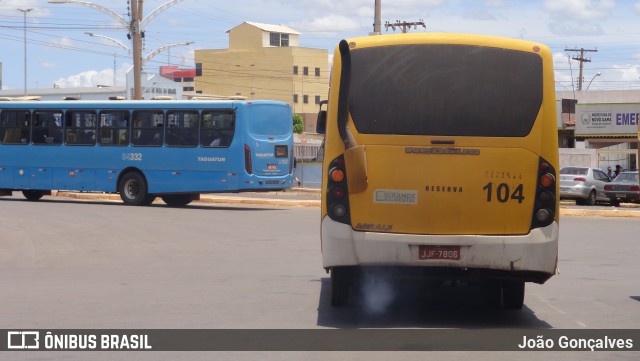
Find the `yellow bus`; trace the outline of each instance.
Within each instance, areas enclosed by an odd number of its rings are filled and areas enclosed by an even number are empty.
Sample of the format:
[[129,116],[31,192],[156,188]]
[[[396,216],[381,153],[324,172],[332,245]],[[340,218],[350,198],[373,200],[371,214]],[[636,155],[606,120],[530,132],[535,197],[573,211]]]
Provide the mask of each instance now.
[[534,42],[479,35],[436,33],[415,33],[364,37],[342,40],[335,49],[327,109],[319,111],[317,131],[325,134],[321,210],[321,242],[323,266],[331,274],[332,306],[344,306],[365,276],[382,271],[393,277],[462,281],[481,285],[484,302],[491,308],[522,309],[525,282],[545,283],[557,270],[559,222],[557,173],[558,157],[555,90],[551,51],[545,46]]

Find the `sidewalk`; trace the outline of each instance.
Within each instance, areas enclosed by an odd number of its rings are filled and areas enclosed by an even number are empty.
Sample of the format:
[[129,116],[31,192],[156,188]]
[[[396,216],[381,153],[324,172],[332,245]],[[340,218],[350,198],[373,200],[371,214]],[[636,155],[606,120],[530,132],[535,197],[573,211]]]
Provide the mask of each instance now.
[[[202,194],[200,200],[193,203],[220,204],[261,205],[268,206],[299,207],[320,207],[320,189],[306,188],[293,188],[283,191],[274,192],[220,193]],[[616,217],[640,217],[640,204],[623,204],[619,207],[607,206],[576,206],[574,202],[560,201],[560,216]],[[112,194],[85,192],[61,192],[53,192],[54,196],[85,200],[121,201],[119,194]],[[154,203],[164,204],[159,197]]]
[[[236,204],[259,205],[282,206],[315,207],[320,207],[320,190],[307,188],[293,188],[285,191],[271,192],[224,193],[215,193],[201,194],[199,201],[195,201],[191,204],[203,203],[210,204]],[[52,196],[57,197],[63,197],[81,200],[108,201],[121,202],[121,197],[117,194],[95,192],[82,192],[52,191]],[[162,200],[158,197],[154,203],[163,204]]]

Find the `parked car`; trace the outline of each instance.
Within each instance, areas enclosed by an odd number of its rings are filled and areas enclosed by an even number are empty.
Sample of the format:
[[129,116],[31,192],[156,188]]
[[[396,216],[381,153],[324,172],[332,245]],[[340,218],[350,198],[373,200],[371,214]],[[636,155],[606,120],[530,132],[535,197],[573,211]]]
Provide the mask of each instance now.
[[578,205],[593,205],[598,201],[609,201],[609,197],[605,193],[605,185],[611,181],[604,171],[596,168],[582,167],[565,167],[560,170],[560,199],[574,199]]
[[640,203],[640,189],[639,174],[637,170],[633,172],[622,172],[611,182],[605,186],[605,192],[611,203],[615,206],[619,206],[621,202],[631,202]]

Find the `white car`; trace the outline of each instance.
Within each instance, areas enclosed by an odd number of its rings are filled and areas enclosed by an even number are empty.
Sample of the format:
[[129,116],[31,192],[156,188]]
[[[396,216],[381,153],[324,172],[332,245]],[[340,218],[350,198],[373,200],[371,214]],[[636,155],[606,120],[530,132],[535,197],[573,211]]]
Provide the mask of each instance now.
[[597,201],[610,202],[609,197],[605,194],[604,189],[605,185],[611,181],[604,171],[597,168],[581,167],[572,167],[561,168],[560,173],[560,199],[574,199],[578,205],[594,205]]

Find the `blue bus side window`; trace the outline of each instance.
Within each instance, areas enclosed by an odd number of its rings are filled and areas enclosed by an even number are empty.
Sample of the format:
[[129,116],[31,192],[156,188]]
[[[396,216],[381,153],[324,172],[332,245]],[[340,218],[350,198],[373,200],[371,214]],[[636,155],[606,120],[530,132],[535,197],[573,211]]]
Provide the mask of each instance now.
[[81,111],[71,110],[67,110],[65,114],[65,143],[71,145],[96,145],[96,130],[97,116],[95,112],[85,110]]
[[33,127],[32,140],[33,144],[54,145],[60,145],[62,142],[62,118],[63,112],[60,110],[38,110],[33,113]]
[[233,139],[235,131],[235,114],[233,110],[205,110],[202,114],[200,141],[201,146],[206,147],[229,147]]
[[197,146],[198,140],[199,113],[195,111],[180,110],[182,111],[171,111],[167,112],[167,124],[166,145],[171,146],[193,147]]
[[133,112],[133,129],[132,144],[139,146],[162,146],[164,139],[164,114],[162,111],[144,110],[137,110]]
[[129,141],[129,124],[130,114],[128,111],[118,110],[102,110],[99,115],[99,144],[109,146],[121,146],[128,145]]
[[0,143],[7,144],[27,144],[29,140],[30,116],[30,112],[26,110],[4,110],[0,116]]

